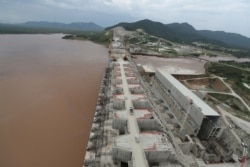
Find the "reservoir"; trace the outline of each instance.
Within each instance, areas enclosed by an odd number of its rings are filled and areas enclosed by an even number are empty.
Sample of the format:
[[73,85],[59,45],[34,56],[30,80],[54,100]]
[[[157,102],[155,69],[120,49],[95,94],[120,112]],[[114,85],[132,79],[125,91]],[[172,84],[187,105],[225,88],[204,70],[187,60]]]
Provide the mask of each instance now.
[[108,61],[108,50],[103,46],[87,41],[63,40],[61,34],[55,34],[53,35],[0,35],[0,166],[3,167],[63,167],[81,167],[83,163],[85,150],[92,121],[101,81],[103,73]]

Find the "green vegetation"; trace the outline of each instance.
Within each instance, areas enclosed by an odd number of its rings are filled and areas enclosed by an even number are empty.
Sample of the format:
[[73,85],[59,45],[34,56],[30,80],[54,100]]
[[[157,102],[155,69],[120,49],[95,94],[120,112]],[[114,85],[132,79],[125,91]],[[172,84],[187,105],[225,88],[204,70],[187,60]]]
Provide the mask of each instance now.
[[241,68],[248,70],[250,70],[250,62],[243,62],[229,61],[218,61],[221,63],[233,66]]
[[246,120],[249,120],[250,118],[250,113],[246,108],[242,108],[242,106],[239,106],[241,103],[238,99],[231,95],[216,93],[208,93],[210,96],[220,101],[218,102],[214,102],[217,104],[225,103],[226,104],[232,108],[234,112],[233,112],[236,116]]
[[157,42],[159,39],[155,37],[149,36],[149,39],[147,39],[151,42]]
[[129,38],[127,42],[128,43],[132,44],[136,44],[142,41],[139,40],[139,38],[133,37],[134,38]]
[[[233,55],[238,58],[241,58],[250,57],[250,51],[248,50],[243,50],[233,49],[229,47],[228,48],[225,44],[224,47],[221,44],[217,45],[208,44],[206,45],[200,45],[199,47],[204,49],[213,51],[220,52]],[[198,46],[193,44],[192,44],[194,46]]]
[[245,99],[248,104],[250,104],[250,89],[249,89],[243,85],[245,83],[249,85],[250,85],[250,72],[241,68],[236,67],[227,65],[222,63],[211,63],[206,67],[208,68],[207,70],[209,74],[214,74],[220,76],[224,78],[227,78],[227,82],[232,85],[231,86],[236,93]]
[[175,57],[179,56],[178,52],[177,51],[173,49],[168,49],[170,50],[162,51],[161,54],[164,55],[168,55],[168,57]]
[[97,43],[102,44],[108,47],[109,44],[111,39],[112,39],[112,33],[110,32],[100,32],[92,33],[87,32],[83,33],[75,35],[66,35],[62,38],[64,39],[81,40],[90,40]]
[[243,68],[238,68],[233,66],[229,66],[225,64],[221,63],[213,62],[214,63],[210,63],[208,67],[208,72],[211,73],[215,74],[222,77],[227,78],[227,79],[235,81],[236,82],[234,83],[239,82],[247,81],[247,83],[250,83],[249,76],[250,78],[250,72],[247,70],[241,69]]
[[228,53],[233,55],[239,58],[243,58],[248,57],[249,59],[250,55],[250,51],[248,50],[232,50],[228,49],[224,51],[226,52],[224,53]]
[[215,98],[221,102],[227,103],[225,102],[233,98],[233,96],[232,95],[217,93],[208,93],[209,95]]

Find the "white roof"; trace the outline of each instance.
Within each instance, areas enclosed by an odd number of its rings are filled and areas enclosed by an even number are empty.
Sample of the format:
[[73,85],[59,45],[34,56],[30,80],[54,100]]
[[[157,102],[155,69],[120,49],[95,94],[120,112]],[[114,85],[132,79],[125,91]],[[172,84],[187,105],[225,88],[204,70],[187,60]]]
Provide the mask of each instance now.
[[[169,150],[173,149],[173,148],[170,142],[164,137],[163,136],[161,132],[143,132],[145,133],[140,133],[137,137],[142,148],[142,149],[150,151],[161,150]],[[135,140],[135,138],[130,135],[122,135],[117,137],[116,136],[115,143],[116,145],[124,149],[131,150],[132,148],[131,140]]]
[[155,69],[151,66],[144,65],[142,66],[145,72],[154,73],[155,73]]
[[188,97],[193,100],[193,102],[196,106],[200,108],[202,113],[207,116],[220,116],[216,111],[209,106],[202,100],[191,91],[185,86],[181,83],[175,78],[171,75],[165,71],[160,69],[156,70],[169,81],[171,82],[173,86],[182,92],[182,94]]
[[[149,118],[153,117],[153,112],[151,112],[145,109],[141,110],[134,110],[134,114],[136,119],[151,119]],[[124,111],[116,111],[114,115],[115,118],[124,119],[128,119],[128,115],[127,111],[123,110]]]

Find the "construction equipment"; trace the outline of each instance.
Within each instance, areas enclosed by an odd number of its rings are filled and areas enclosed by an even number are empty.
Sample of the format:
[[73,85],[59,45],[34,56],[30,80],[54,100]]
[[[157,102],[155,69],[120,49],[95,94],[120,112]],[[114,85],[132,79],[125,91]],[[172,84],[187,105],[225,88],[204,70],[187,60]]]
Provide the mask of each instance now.
[[241,159],[240,157],[241,166],[239,167],[246,167],[246,162],[248,151],[247,152],[248,145],[244,143],[242,143],[243,149],[243,153]]

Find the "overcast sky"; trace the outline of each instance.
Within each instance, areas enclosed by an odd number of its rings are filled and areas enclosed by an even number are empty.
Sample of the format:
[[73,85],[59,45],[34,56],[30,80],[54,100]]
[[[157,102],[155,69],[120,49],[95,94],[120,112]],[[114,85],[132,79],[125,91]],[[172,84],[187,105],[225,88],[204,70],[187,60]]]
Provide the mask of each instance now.
[[186,22],[192,25],[199,30],[207,29],[208,30],[221,30],[238,33],[250,37],[250,0],[0,0],[0,22],[5,23],[17,23],[29,21],[51,21],[68,23],[71,22],[93,22],[104,27],[116,24],[120,22],[132,22],[147,18],[152,20],[161,22],[165,24],[170,23],[177,22],[181,23]]

